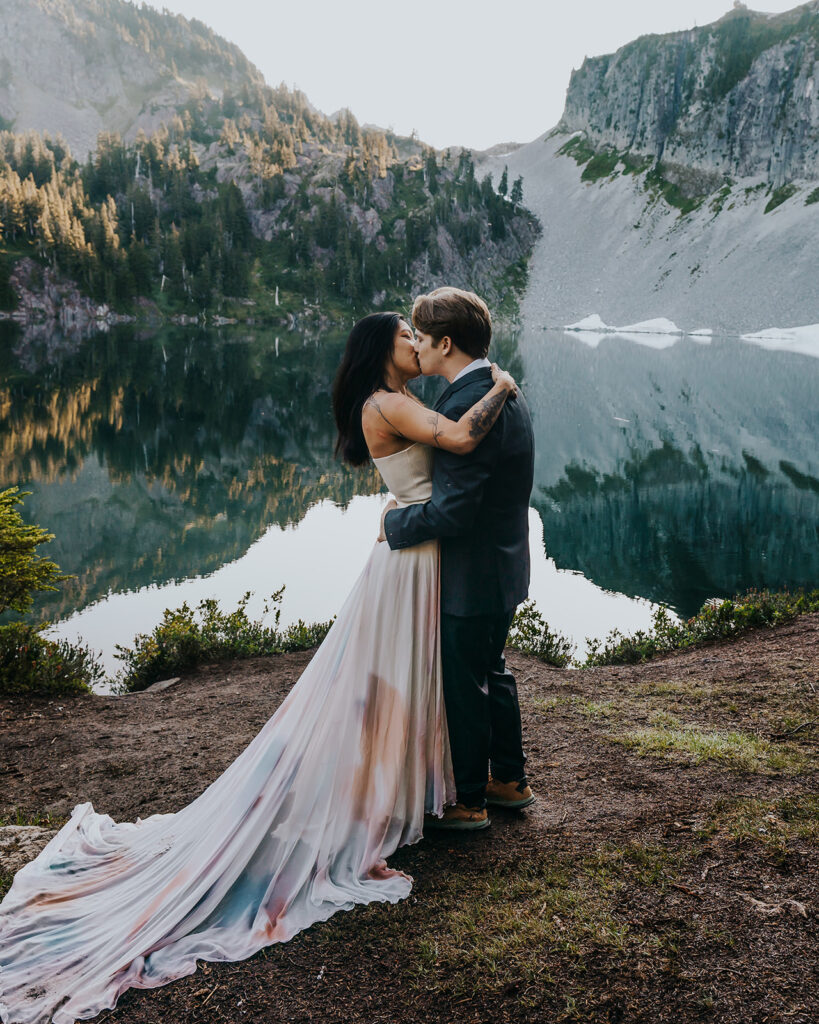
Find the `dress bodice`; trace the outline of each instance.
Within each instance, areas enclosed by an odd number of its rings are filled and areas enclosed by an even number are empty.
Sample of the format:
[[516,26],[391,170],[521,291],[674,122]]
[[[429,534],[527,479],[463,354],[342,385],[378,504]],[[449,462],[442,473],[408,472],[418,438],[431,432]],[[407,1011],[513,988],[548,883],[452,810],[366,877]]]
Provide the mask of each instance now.
[[432,495],[432,450],[429,446],[419,443],[414,443],[407,448],[387,456],[372,459],[387,486],[400,506],[426,502]]

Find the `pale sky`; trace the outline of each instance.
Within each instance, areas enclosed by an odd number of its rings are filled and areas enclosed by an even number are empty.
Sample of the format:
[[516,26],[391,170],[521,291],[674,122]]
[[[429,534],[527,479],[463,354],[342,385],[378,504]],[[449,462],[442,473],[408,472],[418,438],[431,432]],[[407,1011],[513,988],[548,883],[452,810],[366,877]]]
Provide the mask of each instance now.
[[[540,0],[416,0],[400,3],[383,0],[288,0],[162,0],[152,5],[201,20],[239,46],[272,86],[282,81],[303,90],[314,105],[328,114],[347,105],[361,123],[373,123],[405,135],[416,129],[421,139],[440,149],[453,144],[478,149],[509,141],[528,142],[553,126],[561,116],[570,73],[585,57],[609,53],[640,35],[680,30],[715,21],[731,8],[732,0],[573,0],[561,4]],[[765,11],[781,12],[797,6],[792,0],[764,0]]]

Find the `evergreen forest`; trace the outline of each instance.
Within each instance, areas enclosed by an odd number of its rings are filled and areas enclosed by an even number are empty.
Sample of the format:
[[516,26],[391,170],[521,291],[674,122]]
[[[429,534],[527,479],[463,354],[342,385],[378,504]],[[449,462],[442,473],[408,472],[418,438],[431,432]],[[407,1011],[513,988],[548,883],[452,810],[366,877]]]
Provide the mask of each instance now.
[[16,307],[14,264],[25,255],[72,282],[93,301],[127,313],[147,300],[164,313],[251,315],[259,319],[318,313],[331,318],[406,303],[411,293],[446,282],[480,290],[498,309],[512,311],[525,281],[527,259],[540,226],[521,205],[522,182],[478,177],[472,153],[462,150],[435,151],[415,139],[361,126],[346,109],[329,118],[314,110],[301,92],[249,83],[216,99],[204,88],[150,135],[140,129],[131,142],[105,132],[85,163],[76,160],[60,137],[0,130],[0,310]]

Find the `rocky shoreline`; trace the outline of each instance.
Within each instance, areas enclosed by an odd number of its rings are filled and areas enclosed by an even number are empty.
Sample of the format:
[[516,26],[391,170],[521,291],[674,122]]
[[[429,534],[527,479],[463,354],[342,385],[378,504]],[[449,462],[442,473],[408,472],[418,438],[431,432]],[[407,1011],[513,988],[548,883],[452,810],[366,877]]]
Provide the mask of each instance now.
[[332,317],[317,307],[307,306],[297,315],[289,311],[274,319],[253,316],[255,303],[252,299],[235,300],[248,311],[245,316],[225,316],[215,313],[188,314],[184,313],[166,314],[152,300],[142,297],[135,299],[136,313],[120,313],[82,294],[77,284],[52,268],[41,264],[30,257],[23,257],[18,260],[9,276],[9,284],[19,299],[14,310],[0,310],[0,322],[12,322],[24,327],[49,326],[71,335],[86,335],[120,325],[132,324],[157,327],[167,323],[179,326],[220,327],[240,324],[246,326],[275,326],[289,331],[302,328],[323,329],[348,321],[348,317]]

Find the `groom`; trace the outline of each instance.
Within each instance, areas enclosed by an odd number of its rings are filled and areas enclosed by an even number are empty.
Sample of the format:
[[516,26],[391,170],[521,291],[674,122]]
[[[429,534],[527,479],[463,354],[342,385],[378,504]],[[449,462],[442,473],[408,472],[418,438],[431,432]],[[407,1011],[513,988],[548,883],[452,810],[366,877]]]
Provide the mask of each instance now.
[[[533,479],[533,433],[528,409],[520,391],[514,398],[510,396],[493,428],[470,455],[455,455],[439,449],[435,453],[432,496],[428,502],[397,509],[391,502],[382,518],[382,533],[392,549],[403,549],[439,537],[441,549],[441,649],[444,693],[458,802],[433,824],[446,829],[480,829],[489,825],[486,803],[520,809],[535,800],[525,777],[520,714],[515,679],[506,667],[503,651],[516,606],[527,597],[529,578],[528,509]],[[449,287],[416,298],[412,312],[418,360],[423,375],[443,375],[449,383],[433,410],[455,421],[493,387],[488,353],[491,336],[491,318],[486,304],[476,294]]]

